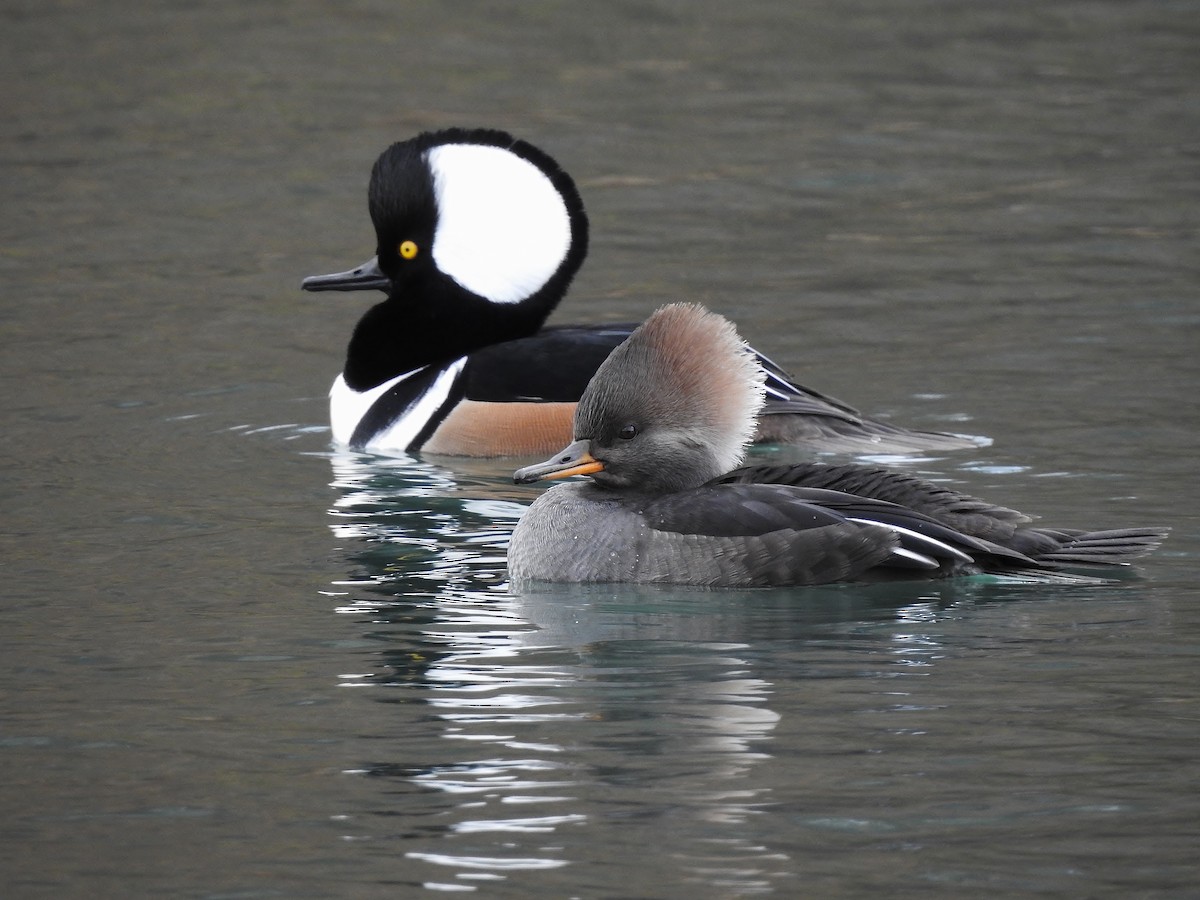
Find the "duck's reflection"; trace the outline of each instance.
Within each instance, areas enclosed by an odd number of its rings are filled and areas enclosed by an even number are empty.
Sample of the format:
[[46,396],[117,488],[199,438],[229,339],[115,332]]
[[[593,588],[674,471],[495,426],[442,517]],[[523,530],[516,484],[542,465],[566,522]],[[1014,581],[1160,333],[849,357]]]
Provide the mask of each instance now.
[[[725,883],[732,892],[767,890],[792,873],[788,855],[773,847],[762,813],[775,806],[770,772],[763,771],[780,718],[771,705],[774,688],[766,669],[772,642],[828,639],[830,623],[897,621],[897,595],[835,588],[803,592],[709,591],[619,586],[556,586],[513,594],[503,581],[506,540],[528,494],[510,485],[500,466],[454,475],[425,460],[382,460],[348,454],[333,459],[338,499],[332,511],[334,533],[353,568],[350,577],[334,585],[339,611],[359,620],[371,645],[342,683],[368,689],[392,711],[379,728],[378,755],[350,770],[357,775],[381,779],[400,800],[390,807],[352,814],[359,839],[396,839],[407,858],[430,865],[418,878],[430,885],[463,889],[483,879],[514,879],[518,870],[538,870],[542,891],[557,867],[657,857],[657,866],[637,864],[635,871],[657,870],[665,882]],[[929,666],[937,656],[936,644],[917,631],[901,637],[892,628],[878,638],[904,665]],[[913,625],[940,607],[910,594]],[[654,892],[631,883],[629,896]]]

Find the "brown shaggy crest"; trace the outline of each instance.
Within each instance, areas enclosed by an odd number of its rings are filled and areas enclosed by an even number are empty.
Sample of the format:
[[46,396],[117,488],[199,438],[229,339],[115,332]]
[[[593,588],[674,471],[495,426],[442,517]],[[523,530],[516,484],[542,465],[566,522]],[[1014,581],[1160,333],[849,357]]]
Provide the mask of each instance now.
[[650,421],[669,421],[708,437],[723,472],[737,466],[754,434],[757,415],[764,399],[764,374],[747,344],[730,321],[696,304],[676,303],[659,308],[602,364],[592,384],[615,391],[619,388],[629,401],[635,396]]

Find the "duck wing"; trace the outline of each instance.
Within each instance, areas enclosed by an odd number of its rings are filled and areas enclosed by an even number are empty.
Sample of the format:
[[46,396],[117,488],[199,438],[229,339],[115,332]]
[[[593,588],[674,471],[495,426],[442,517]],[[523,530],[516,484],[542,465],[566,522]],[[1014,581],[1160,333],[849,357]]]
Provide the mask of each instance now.
[[837,399],[797,383],[784,369],[756,350],[758,359],[765,372],[766,401],[760,413],[756,443],[802,444],[815,450],[861,452],[902,452],[971,449],[990,443],[989,439],[942,432],[917,431],[865,416],[857,409]]
[[743,584],[816,584],[857,579],[876,567],[920,570],[923,577],[938,577],[976,569],[970,550],[989,556],[997,549],[1019,567],[1030,562],[1024,557],[962,535],[918,513],[891,504],[824,490],[760,484],[714,484],[683,492],[649,498],[638,509],[648,533],[640,553],[659,554],[659,545],[686,548],[692,559],[671,559],[669,570],[678,571],[679,566],[707,566],[714,560]]
[[562,326],[546,328],[533,335],[484,347],[470,354],[464,376],[465,399],[486,402],[577,402],[596,370],[614,348],[627,339],[635,326],[623,324],[610,326]]
[[[867,465],[806,463],[796,465],[743,467],[717,479],[713,483],[743,484],[748,483],[788,485],[806,491],[821,490],[839,493],[840,497],[811,498],[849,516],[859,515],[901,524],[907,514],[862,505],[862,501],[883,501],[918,515],[920,519],[931,520],[955,531],[964,550],[967,537],[982,543],[990,560],[984,563],[986,571],[1003,571],[1032,562],[1040,568],[1063,568],[1101,566],[1124,566],[1158,547],[1170,531],[1162,526],[1132,527],[1095,531],[1033,527],[1028,515],[908,474]],[[978,553],[972,553],[978,563],[985,559]]]
[[907,508],[939,522],[960,533],[992,542],[1004,544],[1012,540],[1018,529],[1031,523],[1032,518],[1021,512],[986,501],[910,474],[870,465],[804,463],[791,465],[742,467],[716,479],[713,483],[745,483],[774,484],[831,490],[864,498],[883,501]]

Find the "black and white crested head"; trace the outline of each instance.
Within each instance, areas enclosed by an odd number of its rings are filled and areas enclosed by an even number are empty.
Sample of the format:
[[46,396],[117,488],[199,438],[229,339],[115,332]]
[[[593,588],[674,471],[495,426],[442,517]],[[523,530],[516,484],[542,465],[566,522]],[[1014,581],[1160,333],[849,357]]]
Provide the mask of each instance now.
[[605,466],[592,477],[603,487],[640,489],[652,493],[679,491],[703,483],[738,466],[755,431],[756,417],[764,398],[764,374],[753,353],[728,320],[696,304],[672,304],[655,311],[599,368],[577,406],[574,429],[576,440],[589,440],[592,455]]
[[455,129],[424,134],[389,147],[375,162],[369,192],[370,213],[377,233],[379,266],[401,294],[411,286],[428,290],[428,281],[443,276],[465,291],[492,304],[513,305],[528,301],[545,305],[544,316],[558,303],[586,254],[588,230],[582,203],[571,179],[549,156],[531,145],[500,131]]

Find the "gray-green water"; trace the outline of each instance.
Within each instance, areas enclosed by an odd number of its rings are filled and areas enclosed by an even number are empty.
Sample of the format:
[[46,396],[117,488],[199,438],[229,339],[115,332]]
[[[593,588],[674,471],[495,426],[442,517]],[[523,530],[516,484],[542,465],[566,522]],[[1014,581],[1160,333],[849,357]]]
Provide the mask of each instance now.
[[[483,897],[1195,896],[1199,837],[1197,402],[1200,5],[1195,2],[826,3],[11,3],[1,12],[4,380],[0,636],[0,893],[7,897],[397,897],[460,891]],[[1111,585],[1070,589],[969,583],[735,593],[612,588],[509,595],[503,581],[503,539],[536,490],[507,483],[512,461],[376,460],[329,453],[324,395],[366,297],[300,294],[300,277],[357,263],[373,250],[363,194],[371,161],[388,142],[449,124],[501,126],[546,148],[577,178],[593,221],[592,254],[556,321],[636,320],[665,300],[697,299],[734,318],[750,340],[813,386],[904,423],[990,435],[989,449],[903,464],[1061,525],[1169,524],[1173,538],[1133,576]]]

